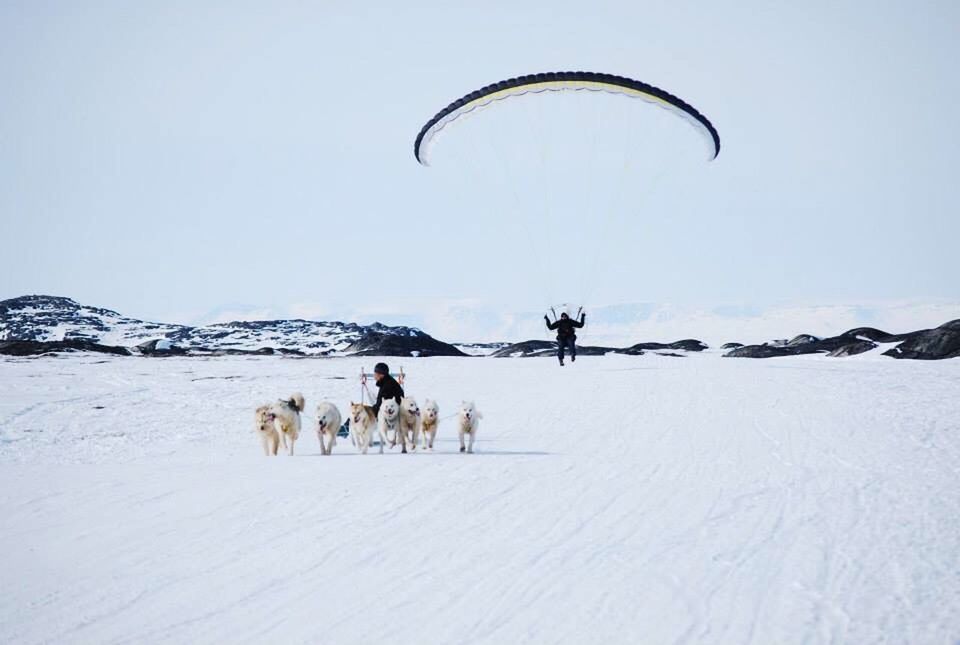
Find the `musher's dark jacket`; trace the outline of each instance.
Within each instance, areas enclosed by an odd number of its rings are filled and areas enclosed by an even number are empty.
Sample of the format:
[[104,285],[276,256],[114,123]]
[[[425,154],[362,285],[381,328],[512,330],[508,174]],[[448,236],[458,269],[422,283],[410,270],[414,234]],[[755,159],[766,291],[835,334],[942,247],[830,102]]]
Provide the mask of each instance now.
[[565,319],[561,318],[551,324],[548,317],[544,317],[550,330],[557,330],[557,341],[567,339],[576,339],[575,328],[583,328],[585,320],[585,313],[581,315],[580,322],[570,318]]
[[378,413],[382,403],[385,400],[393,398],[399,403],[404,395],[403,389],[397,381],[391,375],[385,375],[377,385],[379,391],[375,405],[373,407],[375,413]]

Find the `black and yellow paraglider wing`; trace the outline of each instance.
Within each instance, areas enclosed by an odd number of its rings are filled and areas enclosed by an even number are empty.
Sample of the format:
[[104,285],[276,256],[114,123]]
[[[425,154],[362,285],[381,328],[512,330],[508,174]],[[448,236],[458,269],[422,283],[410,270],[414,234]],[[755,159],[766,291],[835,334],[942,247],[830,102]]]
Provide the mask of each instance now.
[[455,101],[439,112],[425,124],[417,135],[414,146],[414,156],[420,164],[428,165],[429,149],[434,138],[449,124],[495,102],[517,96],[534,93],[568,91],[593,91],[613,93],[642,99],[667,109],[686,119],[703,134],[710,148],[710,159],[715,159],[720,153],[720,141],[718,132],[709,120],[696,109],[681,99],[659,88],[637,80],[609,74],[588,72],[553,72],[527,75],[505,80],[484,87],[468,94]]

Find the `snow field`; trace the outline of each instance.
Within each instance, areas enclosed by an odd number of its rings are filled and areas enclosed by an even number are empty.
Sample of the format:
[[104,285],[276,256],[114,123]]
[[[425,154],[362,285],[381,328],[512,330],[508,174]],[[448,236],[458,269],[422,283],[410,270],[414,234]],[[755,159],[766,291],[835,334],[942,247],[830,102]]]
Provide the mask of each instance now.
[[[316,402],[329,397],[343,410],[360,395],[356,375],[377,359],[190,358],[148,359],[81,356],[0,362],[0,545],[5,593],[0,594],[0,641],[24,643],[56,642],[621,643],[955,642],[960,635],[960,361],[928,363],[872,357],[841,359],[811,356],[761,361],[725,359],[711,353],[686,357],[584,357],[560,370],[553,359],[389,359],[392,368],[405,367],[410,395],[437,399],[445,417],[466,397],[484,413],[474,455],[459,455],[453,418],[442,422],[435,453],[361,455],[342,437],[330,458],[321,457],[312,425]],[[265,458],[252,428],[255,406],[301,390],[308,402],[296,457]]]

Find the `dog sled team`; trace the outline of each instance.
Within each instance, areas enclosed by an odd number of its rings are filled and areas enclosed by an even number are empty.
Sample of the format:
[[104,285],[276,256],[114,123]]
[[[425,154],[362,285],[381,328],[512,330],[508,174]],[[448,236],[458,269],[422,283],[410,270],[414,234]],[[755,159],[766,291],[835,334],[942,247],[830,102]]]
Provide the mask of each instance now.
[[[377,363],[374,372],[378,395],[373,405],[351,402],[347,424],[352,444],[363,454],[367,453],[375,438],[379,439],[379,452],[383,454],[385,447],[393,448],[399,445],[402,453],[416,450],[419,442],[423,450],[432,451],[440,420],[438,403],[427,398],[422,409],[414,398],[405,396],[401,382],[391,376],[387,364]],[[281,446],[288,455],[294,455],[294,444],[301,432],[301,413],[306,409],[303,394],[295,393],[288,399],[258,407],[255,412],[256,430],[266,456],[277,455]],[[315,428],[323,456],[331,454],[344,421],[336,405],[327,400],[317,405]],[[456,418],[461,452],[472,453],[481,415],[474,402],[461,402]]]

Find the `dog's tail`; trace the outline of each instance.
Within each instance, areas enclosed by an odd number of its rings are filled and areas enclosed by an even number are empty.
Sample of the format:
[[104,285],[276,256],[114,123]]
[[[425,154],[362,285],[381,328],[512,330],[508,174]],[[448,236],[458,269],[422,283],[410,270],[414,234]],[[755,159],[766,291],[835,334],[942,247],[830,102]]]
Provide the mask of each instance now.
[[290,396],[289,402],[291,406],[298,412],[302,412],[305,408],[305,402],[304,398],[302,394],[297,392]]

